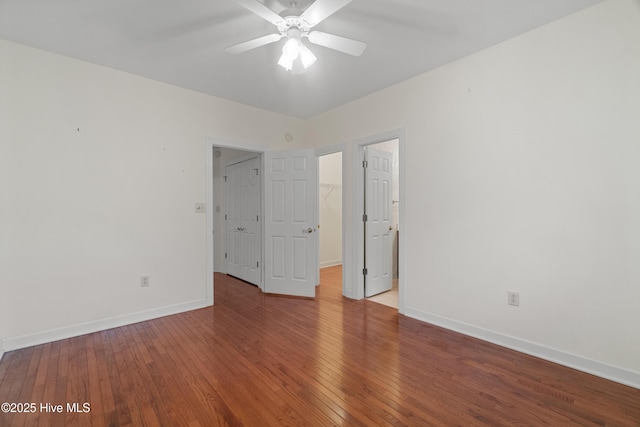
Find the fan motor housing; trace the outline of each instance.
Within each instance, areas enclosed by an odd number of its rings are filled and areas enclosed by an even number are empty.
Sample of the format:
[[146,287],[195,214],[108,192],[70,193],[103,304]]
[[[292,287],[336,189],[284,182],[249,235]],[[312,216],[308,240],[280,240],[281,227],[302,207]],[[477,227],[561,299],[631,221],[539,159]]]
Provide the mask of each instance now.
[[[311,27],[305,20],[300,18],[300,16],[283,16],[283,22],[278,25],[278,30],[283,34],[287,34],[288,30],[292,28],[297,28],[303,33],[308,33]],[[284,12],[291,12],[288,10]]]

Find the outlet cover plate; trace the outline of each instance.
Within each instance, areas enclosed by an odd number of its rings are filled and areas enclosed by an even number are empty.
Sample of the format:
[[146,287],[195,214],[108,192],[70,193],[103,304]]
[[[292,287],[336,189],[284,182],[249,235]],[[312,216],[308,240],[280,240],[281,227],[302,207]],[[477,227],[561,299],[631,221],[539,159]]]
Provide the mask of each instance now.
[[519,306],[519,293],[514,291],[508,291],[508,304],[514,306]]

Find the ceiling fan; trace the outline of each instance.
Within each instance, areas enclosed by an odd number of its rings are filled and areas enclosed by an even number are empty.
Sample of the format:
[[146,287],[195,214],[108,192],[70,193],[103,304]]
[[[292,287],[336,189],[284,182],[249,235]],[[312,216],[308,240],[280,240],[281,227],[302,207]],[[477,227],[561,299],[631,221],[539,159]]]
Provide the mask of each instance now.
[[294,74],[299,74],[315,63],[317,58],[302,42],[302,38],[307,38],[311,43],[339,51],[354,56],[360,56],[366,48],[366,43],[339,36],[318,31],[311,31],[312,28],[337,11],[349,4],[353,0],[316,0],[303,12],[296,9],[297,2],[291,1],[292,8],[285,10],[279,15],[257,0],[233,0],[238,4],[252,12],[276,26],[279,32],[264,36],[228,47],[224,50],[233,54],[239,54],[286,38],[278,64]]

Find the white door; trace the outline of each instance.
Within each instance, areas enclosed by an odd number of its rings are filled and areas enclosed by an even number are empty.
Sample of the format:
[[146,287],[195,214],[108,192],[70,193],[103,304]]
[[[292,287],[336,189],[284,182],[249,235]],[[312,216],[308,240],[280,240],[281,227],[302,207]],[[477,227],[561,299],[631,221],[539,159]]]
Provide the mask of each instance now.
[[226,215],[227,249],[226,255],[227,273],[253,284],[260,286],[261,272],[260,262],[261,254],[261,231],[259,215],[261,205],[260,180],[260,160],[258,157],[231,165],[226,166],[226,178],[227,206]]
[[317,258],[317,163],[313,150],[297,150],[278,152],[266,152],[264,156],[265,208],[265,281],[264,292],[268,293],[310,297],[315,297]]
[[366,217],[365,226],[365,298],[390,290],[392,286],[392,214],[392,153],[375,149],[368,146],[365,151],[366,160],[365,167],[365,213]]

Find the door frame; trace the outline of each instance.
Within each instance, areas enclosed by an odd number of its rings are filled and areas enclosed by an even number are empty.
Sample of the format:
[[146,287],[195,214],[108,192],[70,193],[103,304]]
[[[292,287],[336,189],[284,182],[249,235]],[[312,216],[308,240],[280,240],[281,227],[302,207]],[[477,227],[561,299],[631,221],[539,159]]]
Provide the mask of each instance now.
[[214,152],[215,148],[227,148],[255,153],[262,158],[265,148],[212,137],[205,137],[206,165],[205,183],[206,221],[206,267],[205,288],[206,304],[209,306],[214,305],[214,288],[215,284],[214,273],[214,216],[215,212],[214,205],[213,166]]
[[[400,201],[399,210],[399,223],[398,228],[406,233],[405,228],[405,207],[406,203],[405,192],[405,158],[406,154],[405,133],[403,127],[382,133],[361,138],[354,140],[354,154],[352,158],[350,176],[355,191],[351,194],[358,195],[354,199],[353,204],[352,215],[350,219],[351,233],[353,245],[351,276],[352,288],[351,292],[354,299],[364,299],[364,275],[362,274],[364,266],[364,229],[362,220],[365,209],[363,196],[365,187],[362,165],[364,158],[364,147],[394,139],[398,139],[399,159],[399,197]],[[400,238],[398,247],[399,255],[398,270],[402,272],[403,277],[407,277],[406,255],[406,238]],[[401,314],[405,313],[405,286],[399,284],[399,293],[398,309]]]
[[[317,148],[315,149],[316,161],[318,164],[317,170],[319,175],[319,157],[340,152],[342,156],[341,169],[342,167],[342,203],[341,201],[342,231],[342,292],[343,295],[352,298],[352,289],[348,287],[346,278],[350,275],[350,264],[348,258],[346,258],[347,250],[346,241],[348,221],[345,221],[345,208],[347,201],[347,192],[345,188],[345,174],[347,173],[345,153],[346,143],[339,143],[330,146]],[[317,242],[318,265],[316,269],[317,273],[316,283],[320,284],[320,269],[319,256],[320,252],[319,243],[320,239],[318,237]],[[320,181],[318,175],[318,194],[320,194]],[[318,202],[318,211],[316,215],[319,222],[319,212],[320,206]]]

